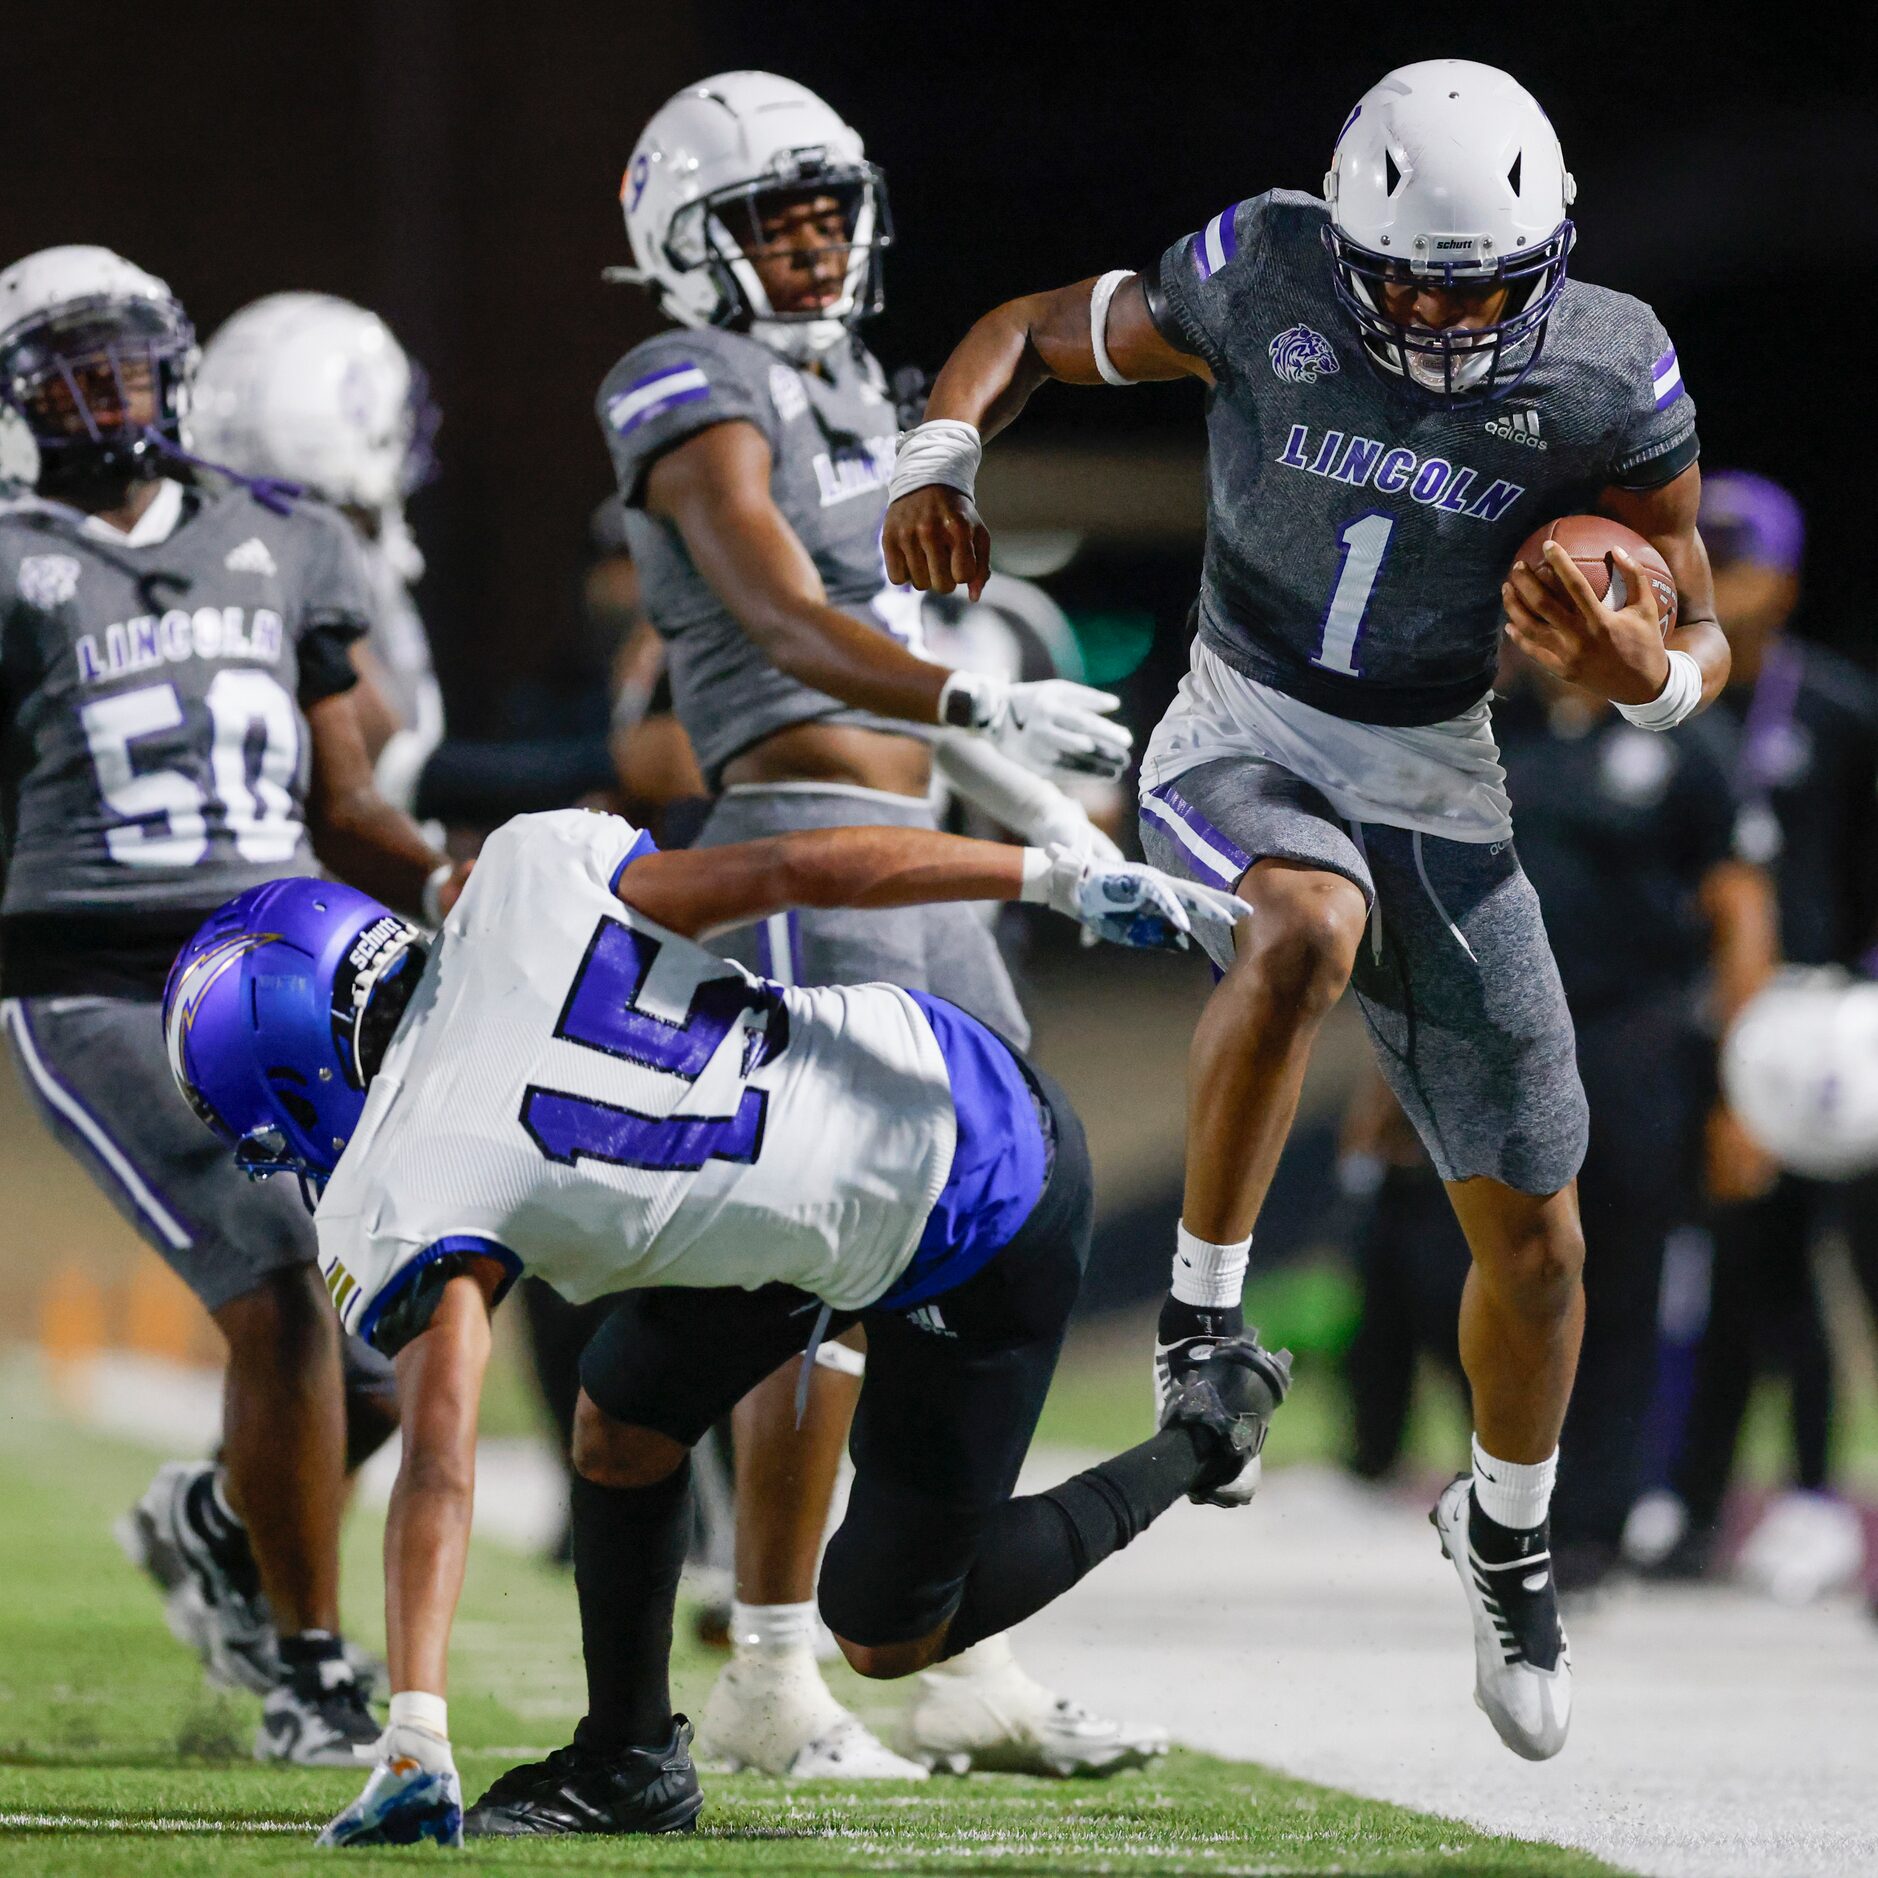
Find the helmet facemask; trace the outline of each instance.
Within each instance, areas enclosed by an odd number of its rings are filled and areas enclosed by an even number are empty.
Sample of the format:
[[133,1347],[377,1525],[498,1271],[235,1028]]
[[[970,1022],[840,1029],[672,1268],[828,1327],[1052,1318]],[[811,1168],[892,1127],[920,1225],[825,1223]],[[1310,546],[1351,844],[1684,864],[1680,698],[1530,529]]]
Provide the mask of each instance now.
[[196,352],[194,330],[175,301],[123,295],[92,295],[66,302],[21,322],[0,338],[0,394],[28,423],[40,455],[40,489],[57,496],[146,479],[162,473],[165,458],[180,449]]
[[[1440,261],[1384,256],[1357,246],[1331,223],[1324,230],[1339,304],[1352,321],[1372,362],[1445,406],[1474,402],[1494,402],[1508,397],[1538,364],[1550,315],[1563,289],[1576,228],[1568,218],[1543,242],[1511,256]],[[1384,287],[1436,285],[1454,291],[1507,286],[1508,296],[1499,318],[1482,326],[1439,329],[1397,321],[1385,311]]]
[[[881,255],[893,240],[884,176],[871,162],[831,161],[822,150],[786,152],[768,174],[697,199],[675,215],[666,244],[667,257],[678,271],[707,268],[720,298],[716,325],[746,330],[789,357],[809,358],[840,342],[861,321],[879,312],[883,304]],[[764,285],[757,262],[781,254],[807,274],[825,257],[836,257],[840,286],[823,304],[808,308],[777,307]],[[841,227],[841,238],[819,244],[766,238],[765,221],[783,211],[824,198]]]

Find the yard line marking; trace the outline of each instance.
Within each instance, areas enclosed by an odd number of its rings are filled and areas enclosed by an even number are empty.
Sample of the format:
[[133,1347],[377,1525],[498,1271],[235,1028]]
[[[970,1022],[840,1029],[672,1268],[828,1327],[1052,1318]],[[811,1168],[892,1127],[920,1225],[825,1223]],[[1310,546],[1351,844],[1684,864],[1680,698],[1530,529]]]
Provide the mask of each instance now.
[[0,1812],[0,1830],[49,1830],[112,1833],[291,1833],[312,1836],[319,1828],[307,1821],[258,1820],[213,1820],[189,1817],[140,1819],[118,1816],[101,1817],[53,1813]]

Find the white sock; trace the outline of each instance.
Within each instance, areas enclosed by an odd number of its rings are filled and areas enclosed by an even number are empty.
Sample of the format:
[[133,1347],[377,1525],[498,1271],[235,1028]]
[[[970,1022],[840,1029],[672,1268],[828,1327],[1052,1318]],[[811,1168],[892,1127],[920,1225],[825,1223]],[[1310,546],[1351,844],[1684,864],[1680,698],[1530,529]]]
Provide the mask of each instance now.
[[817,1632],[818,1612],[815,1601],[796,1603],[756,1605],[733,1601],[729,1635],[733,1651],[740,1658],[785,1656],[799,1651],[812,1653]]
[[405,1725],[422,1729],[444,1740],[448,1739],[447,1703],[444,1698],[422,1691],[400,1691],[394,1693],[390,1700],[387,1726],[393,1728]]
[[1540,1463],[1522,1464],[1503,1461],[1486,1453],[1476,1435],[1472,1442],[1473,1496],[1478,1507],[1497,1524],[1520,1532],[1540,1525],[1546,1518],[1557,1472],[1558,1449]]
[[1171,1292],[1175,1300],[1196,1308],[1225,1309],[1241,1304],[1249,1258],[1251,1235],[1225,1246],[1203,1240],[1189,1232],[1183,1223],[1177,1227],[1177,1245],[1172,1265]]
[[934,1666],[928,1674],[936,1673],[966,1679],[984,1676],[994,1676],[1015,1666],[1015,1659],[1008,1633],[996,1633]]

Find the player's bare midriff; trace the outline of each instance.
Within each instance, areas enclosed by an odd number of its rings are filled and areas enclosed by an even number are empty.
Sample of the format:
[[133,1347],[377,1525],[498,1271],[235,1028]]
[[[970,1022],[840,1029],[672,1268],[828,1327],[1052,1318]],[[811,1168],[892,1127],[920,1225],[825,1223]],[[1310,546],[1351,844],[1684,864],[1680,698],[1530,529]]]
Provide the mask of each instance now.
[[928,746],[919,738],[846,725],[802,723],[774,732],[738,754],[724,766],[723,781],[727,785],[815,782],[850,785],[922,799],[928,794],[932,764]]

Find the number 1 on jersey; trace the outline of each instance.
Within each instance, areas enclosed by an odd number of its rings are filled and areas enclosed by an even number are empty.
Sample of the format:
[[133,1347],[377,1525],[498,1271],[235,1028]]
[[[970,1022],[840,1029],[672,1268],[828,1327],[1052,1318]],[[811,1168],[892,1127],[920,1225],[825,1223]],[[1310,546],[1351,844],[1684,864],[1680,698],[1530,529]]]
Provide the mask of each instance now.
[[1325,669],[1353,677],[1360,675],[1353,656],[1363,627],[1364,616],[1395,524],[1392,516],[1372,512],[1346,525],[1337,536],[1342,548],[1339,572],[1325,612],[1319,647],[1312,662]]

